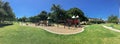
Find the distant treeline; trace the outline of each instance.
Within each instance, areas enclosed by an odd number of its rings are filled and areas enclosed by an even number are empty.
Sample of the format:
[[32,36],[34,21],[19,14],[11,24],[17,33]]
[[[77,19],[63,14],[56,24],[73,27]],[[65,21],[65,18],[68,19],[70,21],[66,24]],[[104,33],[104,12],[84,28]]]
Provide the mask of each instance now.
[[76,7],[71,8],[68,10],[64,10],[63,7],[62,9],[60,5],[53,4],[50,10],[51,10],[51,12],[41,11],[38,15],[29,17],[30,18],[26,18],[25,16],[21,18],[18,19],[18,21],[25,22],[31,22],[35,23],[40,21],[49,20],[47,19],[52,19],[53,22],[64,21],[62,20],[72,19],[72,16],[79,16],[79,18],[80,22],[85,21],[87,21],[88,24],[95,24],[108,23],[118,23],[119,21],[118,17],[114,15],[109,16],[108,19],[109,20],[105,20],[107,21],[97,18],[89,18],[85,16],[84,12],[80,9]]
[[30,18],[26,18],[25,16],[21,18],[18,19],[18,21],[27,22],[25,21],[34,22],[38,22],[42,20],[47,20],[49,16],[49,19],[52,19],[53,22],[58,22],[56,21],[61,20],[72,19],[72,16],[79,16],[80,21],[88,21],[88,19],[84,14],[84,12],[80,9],[76,7],[72,8],[68,9],[70,10],[64,10],[63,7],[62,9],[60,5],[53,4],[51,8],[51,12],[41,11],[38,15],[29,17]]

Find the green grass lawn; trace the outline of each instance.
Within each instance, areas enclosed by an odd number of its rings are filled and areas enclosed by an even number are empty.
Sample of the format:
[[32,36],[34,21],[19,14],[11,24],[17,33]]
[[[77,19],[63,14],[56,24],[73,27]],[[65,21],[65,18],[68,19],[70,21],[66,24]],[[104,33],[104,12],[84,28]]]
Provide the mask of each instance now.
[[23,26],[19,26],[18,24],[14,24],[16,25],[7,26],[0,28],[0,44],[119,44],[120,42],[120,33],[115,32],[110,30],[108,30],[104,28],[100,25],[91,25],[85,28],[85,31],[81,33],[73,35],[59,35],[50,33],[38,28]]
[[120,24],[117,24],[109,23],[104,25],[115,28],[120,30]]

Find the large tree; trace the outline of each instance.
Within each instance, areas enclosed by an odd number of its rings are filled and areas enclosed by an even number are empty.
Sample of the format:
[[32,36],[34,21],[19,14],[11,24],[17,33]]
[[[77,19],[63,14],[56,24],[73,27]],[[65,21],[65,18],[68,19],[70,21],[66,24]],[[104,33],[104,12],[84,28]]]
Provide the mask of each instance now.
[[5,19],[7,15],[7,14],[3,8],[0,8],[0,23],[2,23]]
[[37,22],[42,21],[40,20],[44,21],[42,20],[47,20],[48,16],[46,11],[43,11],[41,12],[37,15],[35,16],[29,17],[29,21],[34,23]]
[[25,16],[23,17],[18,19],[18,21],[25,22],[27,21],[27,17]]
[[0,1],[0,22],[9,21],[11,21],[15,19],[15,16],[13,12],[11,7],[10,6],[8,2],[4,2],[1,0]]
[[29,17],[29,21],[35,23],[35,22],[39,22],[40,18],[41,17],[35,16],[31,17]]
[[[88,20],[87,17],[86,18],[83,12],[83,11],[78,8],[72,8],[68,10],[65,10],[60,7],[60,5],[57,5],[53,4],[51,8],[51,12],[49,13],[48,13],[45,11],[43,11],[39,14],[38,14],[36,18],[39,18],[39,20],[47,20],[47,17],[49,17],[54,21],[57,23],[62,21],[63,22],[67,19],[71,18],[73,15],[77,16],[78,15],[80,20],[83,21],[87,21]],[[32,16],[31,18],[33,18]]]
[[80,20],[83,21],[87,21],[88,20],[86,16],[85,18],[83,11],[78,8],[71,8],[67,11],[67,15],[69,19],[70,18],[73,16],[77,16],[78,15]]
[[2,0],[0,0],[0,7],[1,9],[3,4]]
[[58,20],[64,20],[66,18],[65,13],[66,15],[66,11],[59,6],[61,5],[57,5],[53,4],[51,8],[52,14],[51,14],[54,18],[55,21],[58,22]]
[[52,5],[51,10],[55,16],[56,21],[57,20],[60,14],[60,8],[61,10],[60,5],[57,5],[53,4],[53,7]]
[[0,0],[0,23],[4,21],[5,19],[6,14],[7,15],[6,11],[1,7],[3,7],[3,3],[2,0]]
[[7,13],[9,15],[5,16],[8,18],[6,20],[12,21],[10,20],[15,20],[15,15],[12,10],[12,9],[9,4],[8,2],[5,2],[3,6],[3,8]]
[[47,12],[46,11],[42,11],[38,16],[40,19],[38,20],[47,20]]
[[111,23],[116,23],[117,25],[118,21],[119,23],[118,16],[112,15],[108,17],[108,22]]

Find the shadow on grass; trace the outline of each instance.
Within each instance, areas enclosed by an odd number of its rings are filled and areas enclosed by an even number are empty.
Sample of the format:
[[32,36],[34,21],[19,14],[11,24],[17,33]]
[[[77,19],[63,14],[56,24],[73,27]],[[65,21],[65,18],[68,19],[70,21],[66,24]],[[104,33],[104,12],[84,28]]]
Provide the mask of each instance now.
[[14,25],[12,24],[0,24],[0,28],[7,26]]

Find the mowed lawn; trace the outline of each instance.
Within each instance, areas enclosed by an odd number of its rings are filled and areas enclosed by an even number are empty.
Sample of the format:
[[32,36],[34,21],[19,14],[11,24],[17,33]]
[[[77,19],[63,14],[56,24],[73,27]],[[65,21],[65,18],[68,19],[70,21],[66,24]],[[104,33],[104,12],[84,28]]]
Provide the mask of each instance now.
[[0,44],[119,44],[120,42],[120,33],[115,32],[110,30],[108,30],[104,28],[100,25],[91,25],[85,28],[85,31],[81,33],[73,35],[61,35],[53,34],[38,28],[33,27],[21,26],[17,25],[19,24],[14,24],[14,25],[2,27],[0,27]]
[[120,30],[120,24],[117,24],[109,23],[104,25],[115,28]]

